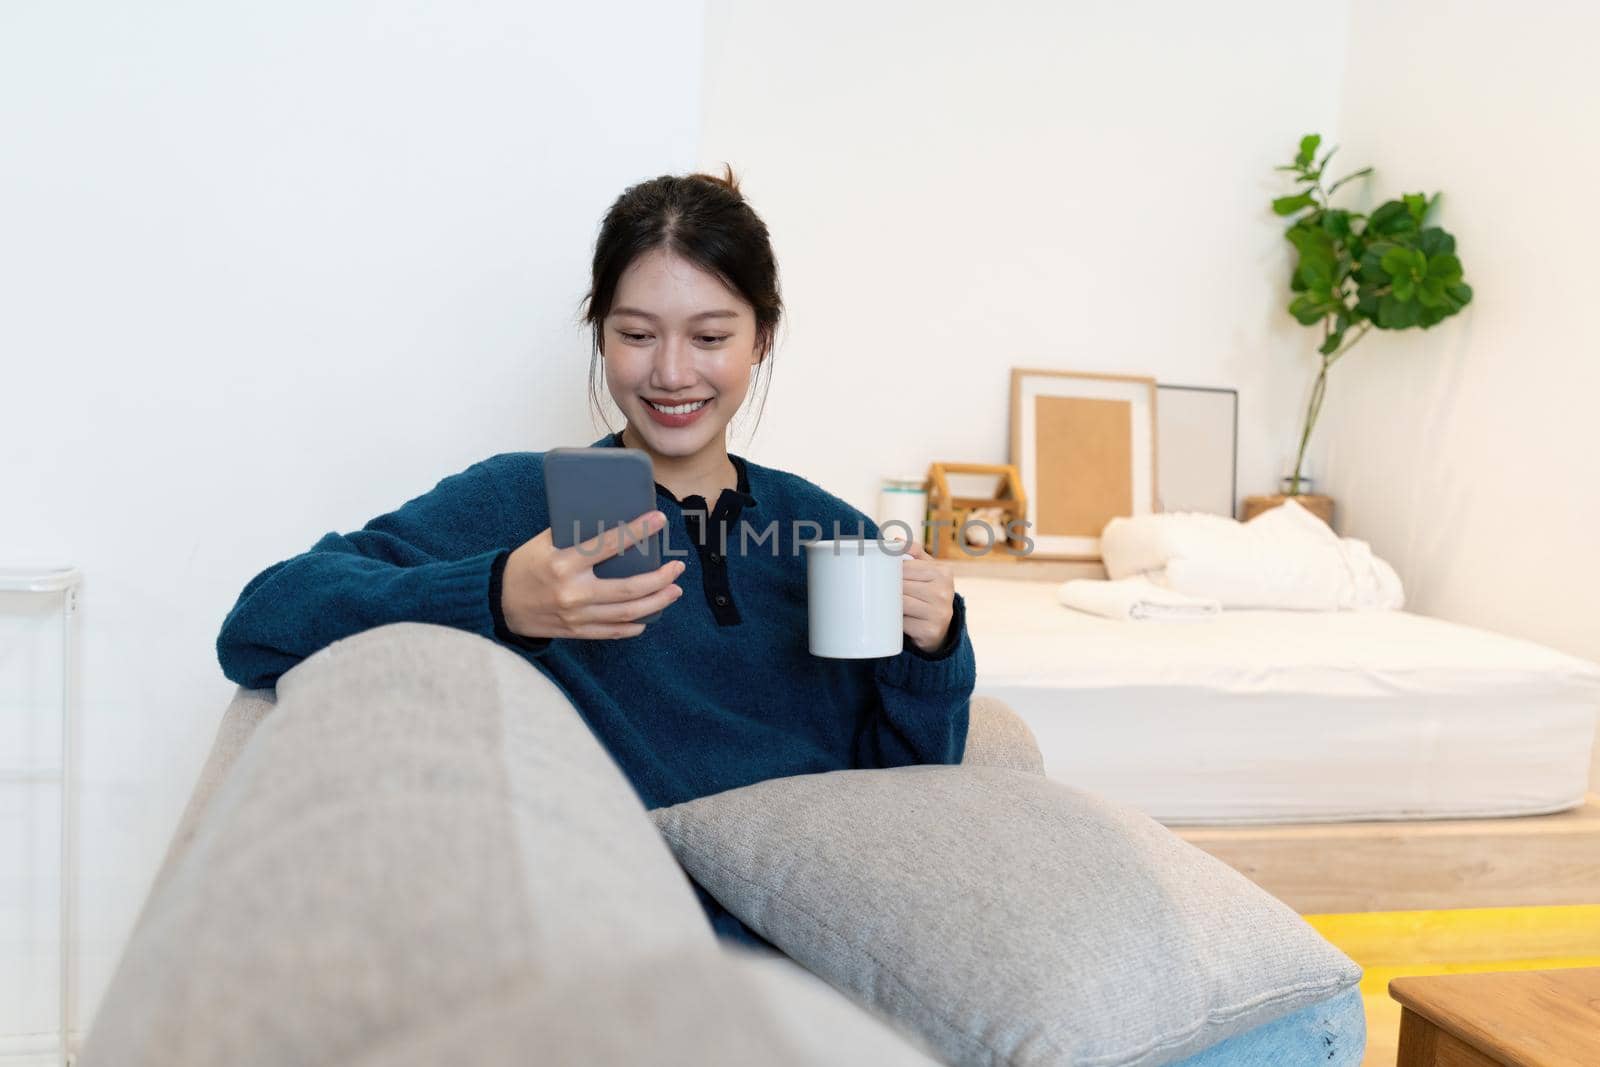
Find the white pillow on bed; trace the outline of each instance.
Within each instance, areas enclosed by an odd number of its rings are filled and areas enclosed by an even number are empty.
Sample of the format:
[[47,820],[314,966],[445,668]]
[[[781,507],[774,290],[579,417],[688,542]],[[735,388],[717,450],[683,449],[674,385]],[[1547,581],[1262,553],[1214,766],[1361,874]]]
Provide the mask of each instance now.
[[1329,526],[1292,499],[1243,523],[1219,516],[1188,513],[1165,514],[1112,519],[1102,532],[1101,549],[1109,578],[1143,576],[1155,584],[1185,595],[1219,602],[1223,608],[1328,611],[1367,609],[1399,610],[1404,604],[1403,588],[1396,572],[1361,540],[1339,537]]
[[1229,609],[1264,609],[1322,611],[1338,611],[1341,605],[1340,582],[1325,568],[1308,567],[1303,557],[1264,556],[1253,559],[1172,559],[1154,582],[1172,591],[1186,596],[1214,601]]

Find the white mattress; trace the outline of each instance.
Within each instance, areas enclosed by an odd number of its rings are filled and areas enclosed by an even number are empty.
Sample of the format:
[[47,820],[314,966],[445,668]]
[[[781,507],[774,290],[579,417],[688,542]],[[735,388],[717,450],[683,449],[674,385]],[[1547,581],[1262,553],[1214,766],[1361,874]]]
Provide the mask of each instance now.
[[1581,804],[1588,787],[1600,700],[1600,666],[1529,642],[1405,612],[1228,611],[1198,622],[1120,622],[1087,615],[1058,604],[1055,582],[960,577],[978,669],[976,692],[1003,698],[1025,719],[1039,740],[1048,777],[1130,804],[1168,825],[1512,816],[1560,811]]

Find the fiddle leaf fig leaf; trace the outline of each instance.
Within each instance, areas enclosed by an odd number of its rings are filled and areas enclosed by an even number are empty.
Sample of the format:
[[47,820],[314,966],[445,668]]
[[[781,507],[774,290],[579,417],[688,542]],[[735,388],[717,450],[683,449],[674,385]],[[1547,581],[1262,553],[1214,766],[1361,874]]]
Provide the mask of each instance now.
[[1317,134],[1310,134],[1303,137],[1300,142],[1299,149],[1295,162],[1302,168],[1309,168],[1315,153],[1321,142],[1321,137]]
[[1351,230],[1351,213],[1347,211],[1338,209],[1327,209],[1321,213],[1320,223],[1324,231],[1334,238],[1346,238],[1350,236]]
[[[1417,283],[1415,293],[1416,300],[1425,310],[1443,307],[1446,299],[1444,282],[1438,278],[1430,276]],[[1423,317],[1427,318],[1426,312]]]
[[1281,216],[1292,215],[1305,208],[1316,205],[1316,200],[1308,193],[1277,198],[1272,201],[1272,211]]
[[1399,300],[1408,301],[1413,298],[1416,286],[1427,276],[1427,261],[1420,251],[1400,246],[1392,246],[1381,256],[1380,267],[1392,280],[1392,292]]
[[1302,325],[1312,325],[1338,311],[1342,306],[1328,290],[1311,290],[1296,297],[1289,305],[1290,312]]
[[1300,253],[1296,271],[1299,280],[1306,286],[1313,289],[1328,289],[1334,281],[1336,258],[1333,238],[1320,227],[1307,224],[1298,224],[1285,235]]
[[1369,245],[1360,260],[1360,272],[1363,283],[1381,284],[1389,282],[1389,273],[1383,266],[1383,260],[1389,251],[1397,247],[1393,243],[1380,241]]
[[1400,297],[1395,292],[1380,298],[1376,325],[1382,329],[1403,329],[1417,325],[1420,320],[1420,305],[1414,301]]
[[1431,258],[1438,255],[1450,254],[1454,252],[1455,244],[1454,238],[1442,229],[1435,227],[1429,227],[1420,231],[1417,242],[1417,246],[1423,253]]
[[1417,227],[1416,222],[1405,203],[1401,201],[1388,201],[1374,211],[1368,221],[1368,232],[1385,236],[1394,236],[1414,231]]
[[1378,314],[1380,298],[1377,285],[1364,285],[1359,288],[1355,310],[1366,320],[1375,320]]
[[1428,198],[1423,194],[1403,194],[1402,200],[1415,228],[1420,228],[1429,206]]
[[1300,264],[1300,274],[1309,289],[1327,291],[1331,287],[1333,280],[1333,261],[1329,258],[1315,253],[1308,255],[1303,253]]
[[1426,273],[1429,279],[1438,279],[1442,285],[1447,285],[1459,283],[1462,277],[1462,267],[1458,258],[1452,254],[1445,253],[1431,256],[1426,259]]

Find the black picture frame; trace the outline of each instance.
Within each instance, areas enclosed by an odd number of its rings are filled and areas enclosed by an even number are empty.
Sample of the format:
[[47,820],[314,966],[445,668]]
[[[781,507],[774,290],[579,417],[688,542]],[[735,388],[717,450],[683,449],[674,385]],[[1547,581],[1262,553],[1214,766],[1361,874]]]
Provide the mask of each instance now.
[[[1159,497],[1157,511],[1196,511],[1238,517],[1238,389],[1157,382],[1157,430],[1159,473],[1157,479]],[[1217,449],[1215,438],[1225,431],[1227,441],[1226,450]],[[1219,467],[1225,450],[1227,471],[1202,469]],[[1225,503],[1219,498],[1225,481],[1227,496]]]

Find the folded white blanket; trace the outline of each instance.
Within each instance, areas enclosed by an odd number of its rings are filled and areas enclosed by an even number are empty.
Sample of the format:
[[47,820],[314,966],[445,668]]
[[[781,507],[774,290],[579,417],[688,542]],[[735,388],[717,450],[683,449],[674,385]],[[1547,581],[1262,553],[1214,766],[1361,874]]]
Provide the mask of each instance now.
[[1057,599],[1067,607],[1111,619],[1135,621],[1140,620],[1184,621],[1203,619],[1219,613],[1221,606],[1217,601],[1191,597],[1160,587],[1140,577],[1117,580],[1072,579],[1063,583],[1057,590]]
[[1101,535],[1101,551],[1108,575],[1113,579],[1144,577],[1156,585],[1184,594],[1218,601],[1225,608],[1268,608],[1302,610],[1400,609],[1404,603],[1403,587],[1396,572],[1361,540],[1338,537],[1330,527],[1292,499],[1243,523],[1215,515],[1173,512],[1110,520]]

